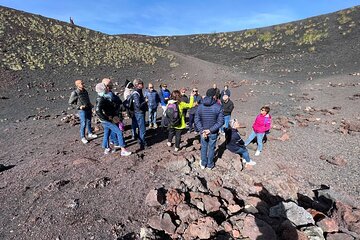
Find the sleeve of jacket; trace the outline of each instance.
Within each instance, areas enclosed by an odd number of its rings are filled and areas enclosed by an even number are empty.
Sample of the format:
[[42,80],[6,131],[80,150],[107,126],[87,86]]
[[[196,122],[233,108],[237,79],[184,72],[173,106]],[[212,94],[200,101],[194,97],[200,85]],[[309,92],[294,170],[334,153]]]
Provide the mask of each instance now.
[[194,103],[194,97],[192,96],[191,95],[189,103],[183,102],[180,103],[181,108],[184,109],[188,109],[193,107]]
[[271,129],[271,126],[272,120],[270,115],[268,118],[268,120],[265,125],[265,131],[267,131]]
[[156,93],[155,97],[156,105],[157,107],[160,102],[161,101],[159,93]]
[[194,120],[196,128],[198,129],[200,133],[202,133],[203,129],[204,131],[203,126],[201,122],[201,117],[202,105],[199,105],[196,111],[195,116],[195,122]]
[[139,94],[136,92],[133,93],[134,109],[141,109],[140,98],[140,94]]
[[103,110],[105,105],[105,102],[101,98],[97,100],[96,109],[96,113],[99,117],[100,119],[108,121],[111,121],[107,115],[105,115]]
[[75,104],[77,104],[78,98],[78,93],[77,95],[76,91],[72,91],[68,102],[70,105]]
[[230,108],[229,106],[230,110],[230,112],[232,112],[234,108],[234,104],[231,100]]
[[220,128],[220,127],[224,125],[224,119],[223,110],[221,106],[219,106],[218,115],[216,123],[209,129],[211,133],[216,133]]

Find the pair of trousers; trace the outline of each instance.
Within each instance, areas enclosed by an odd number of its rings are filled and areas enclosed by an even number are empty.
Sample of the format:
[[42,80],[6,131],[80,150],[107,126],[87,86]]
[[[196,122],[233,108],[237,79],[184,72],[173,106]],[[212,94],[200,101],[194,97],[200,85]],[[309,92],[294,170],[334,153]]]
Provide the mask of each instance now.
[[250,159],[248,151],[246,148],[247,147],[241,147],[235,152],[240,155],[241,155],[243,159],[245,159],[246,162],[250,162]]
[[231,120],[231,115],[227,115],[225,116],[224,117],[224,124],[221,128],[220,131],[223,132],[224,132],[224,127],[225,129],[229,128],[230,118]]
[[156,124],[157,116],[157,108],[151,109],[153,108],[149,108],[149,124]]
[[261,152],[263,147],[263,143],[262,141],[265,135],[265,133],[255,133],[253,129],[252,131],[248,138],[245,142],[245,146],[247,146],[256,136],[257,140],[257,150]]
[[104,148],[109,148],[109,138],[110,134],[114,133],[116,136],[116,141],[113,143],[118,146],[125,147],[125,145],[122,132],[117,125],[111,122],[107,121],[103,121],[102,124],[102,125],[104,129],[104,136],[102,144],[103,149]]
[[180,148],[181,137],[182,131],[184,129],[181,129],[169,128],[168,142],[172,142],[173,137],[175,136],[175,146],[176,148]]
[[146,146],[145,135],[146,131],[145,120],[145,113],[141,112],[135,112],[133,117],[132,118],[132,130],[134,138],[136,136],[137,136],[136,132],[136,128],[140,129],[139,130],[138,137],[138,141],[141,147],[142,147]]
[[205,139],[201,134],[201,165],[209,168],[213,168],[214,166],[214,157],[216,144],[218,136],[217,132],[212,134],[209,134]]
[[83,138],[85,137],[85,128],[87,128],[87,130],[88,134],[92,134],[91,123],[92,113],[91,109],[86,109],[88,110],[80,110],[78,111],[80,120],[80,137]]

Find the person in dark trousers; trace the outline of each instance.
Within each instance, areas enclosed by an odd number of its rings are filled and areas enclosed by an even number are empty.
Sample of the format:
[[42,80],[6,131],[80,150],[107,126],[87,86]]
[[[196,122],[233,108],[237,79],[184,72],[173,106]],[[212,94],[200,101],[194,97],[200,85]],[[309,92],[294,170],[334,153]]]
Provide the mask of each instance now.
[[95,88],[98,95],[96,103],[96,112],[104,129],[104,136],[102,144],[102,148],[104,148],[104,154],[109,154],[112,150],[109,144],[109,136],[111,132],[115,133],[117,137],[117,142],[115,146],[114,145],[114,150],[120,147],[121,151],[121,156],[128,156],[132,153],[126,150],[122,132],[119,128],[117,124],[119,123],[119,119],[116,113],[116,109],[114,105],[109,98],[112,98],[108,94],[107,86],[103,83],[98,83]]
[[224,126],[221,127],[221,132],[224,133],[224,128],[229,128],[229,123],[231,118],[231,114],[234,108],[234,104],[233,103],[228,96],[229,95],[224,95],[222,99],[222,103],[224,115]]
[[255,165],[256,163],[257,162],[251,160],[249,156],[249,154],[244,142],[241,137],[238,131],[240,127],[240,126],[239,122],[235,119],[233,119],[230,123],[231,128],[226,128],[225,130],[226,148],[230,151],[237,154],[241,155],[244,163],[248,165]]
[[167,85],[166,84],[162,84],[161,86],[160,84],[159,98],[160,96],[161,106],[163,110],[163,114],[165,112],[168,101],[170,98],[171,92],[167,89]]
[[[144,96],[142,90],[144,86],[143,81],[140,79],[135,79],[133,82],[134,87],[134,91],[132,94],[132,101],[134,101],[134,115],[132,118],[132,130],[134,135],[132,136],[138,136],[138,142],[140,146],[140,150],[144,150],[146,146],[145,135],[146,131],[145,118],[145,114],[147,110],[147,101],[148,101]],[[136,128],[140,129],[139,130],[138,134],[136,134]]]
[[194,97],[194,107],[190,108],[189,111],[189,129],[188,131],[189,133],[195,130],[195,132],[198,132],[194,123],[195,119],[195,115],[199,104],[201,104],[202,100],[202,97],[200,96],[197,88],[193,88],[192,92]]
[[217,84],[214,83],[213,86],[213,88],[216,92],[216,94],[215,94],[218,101],[222,98],[220,98],[221,96],[220,89],[217,88]]
[[[186,88],[181,88],[180,90],[181,98],[181,102],[188,103],[189,103],[189,98],[186,94]],[[188,109],[183,109],[183,115],[185,119],[185,123],[187,121],[186,117]]]
[[205,169],[205,167],[212,169],[214,166],[214,157],[216,144],[220,127],[224,124],[224,120],[222,106],[218,102],[215,89],[211,88],[206,92],[206,96],[203,100],[202,104],[199,105],[197,111],[195,115],[195,124],[200,133],[201,145],[201,161],[200,165],[201,169]]
[[228,85],[225,85],[223,90],[221,92],[221,100],[225,94],[226,95],[227,95],[229,98],[231,94],[231,90],[230,92]]
[[82,80],[75,80],[75,85],[77,89],[72,92],[70,97],[69,100],[69,104],[72,105],[74,104],[77,107],[80,120],[80,136],[81,140],[84,144],[88,143],[88,141],[85,137],[85,128],[87,128],[88,135],[88,139],[92,139],[97,138],[97,135],[92,133],[91,123],[92,113],[92,108],[93,106],[90,101],[88,93],[85,88],[85,86]]
[[149,128],[153,128],[156,129],[157,127],[157,122],[156,124],[157,116],[157,109],[160,102],[160,98],[158,93],[154,88],[153,84],[149,82],[147,91],[145,93],[145,98],[148,99],[149,120]]

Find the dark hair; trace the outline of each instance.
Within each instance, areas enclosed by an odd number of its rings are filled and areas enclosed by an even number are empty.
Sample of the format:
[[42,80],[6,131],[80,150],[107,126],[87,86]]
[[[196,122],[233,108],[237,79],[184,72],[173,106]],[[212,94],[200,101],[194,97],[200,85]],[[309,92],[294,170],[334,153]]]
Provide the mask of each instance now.
[[179,104],[181,101],[181,94],[179,90],[174,90],[171,94],[170,98],[173,100],[176,100]]
[[268,115],[269,111],[270,113],[270,107],[268,106],[263,106],[261,109],[261,110],[264,109]]

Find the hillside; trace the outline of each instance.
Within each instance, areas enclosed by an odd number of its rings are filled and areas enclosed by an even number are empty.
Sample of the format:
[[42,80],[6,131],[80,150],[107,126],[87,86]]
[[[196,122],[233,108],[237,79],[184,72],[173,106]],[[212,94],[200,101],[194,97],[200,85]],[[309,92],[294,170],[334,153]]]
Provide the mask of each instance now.
[[[156,37],[133,35],[111,36],[70,24],[0,6],[0,134],[0,239],[143,239],[212,239],[291,240],[295,239],[346,240],[360,239],[360,120],[358,112],[360,99],[359,46],[359,21],[359,6],[335,13],[271,27],[234,32],[181,36]],[[250,134],[253,122],[263,105],[270,106],[273,124],[261,156],[255,156],[256,144],[250,144],[248,148],[251,159],[258,163],[254,166],[243,165],[241,157],[226,150],[224,136],[218,138],[214,169],[201,169],[199,165],[201,144],[199,135],[183,132],[180,152],[166,145],[168,134],[166,129],[146,129],[148,148],[140,150],[136,140],[131,139],[130,120],[126,118],[125,141],[132,156],[122,157],[119,151],[106,155],[101,147],[103,135],[101,123],[93,116],[93,129],[99,137],[84,145],[79,138],[79,119],[76,111],[67,104],[75,79],[83,79],[93,104],[95,104],[95,85],[105,77],[110,77],[114,83],[114,91],[122,93],[125,79],[142,78],[146,84],[152,82],[158,90],[159,83],[167,83],[170,90],[197,87],[202,95],[216,82],[221,89],[225,84],[230,85],[231,97],[235,107],[231,117],[238,119],[243,126],[238,132],[244,140]]]

